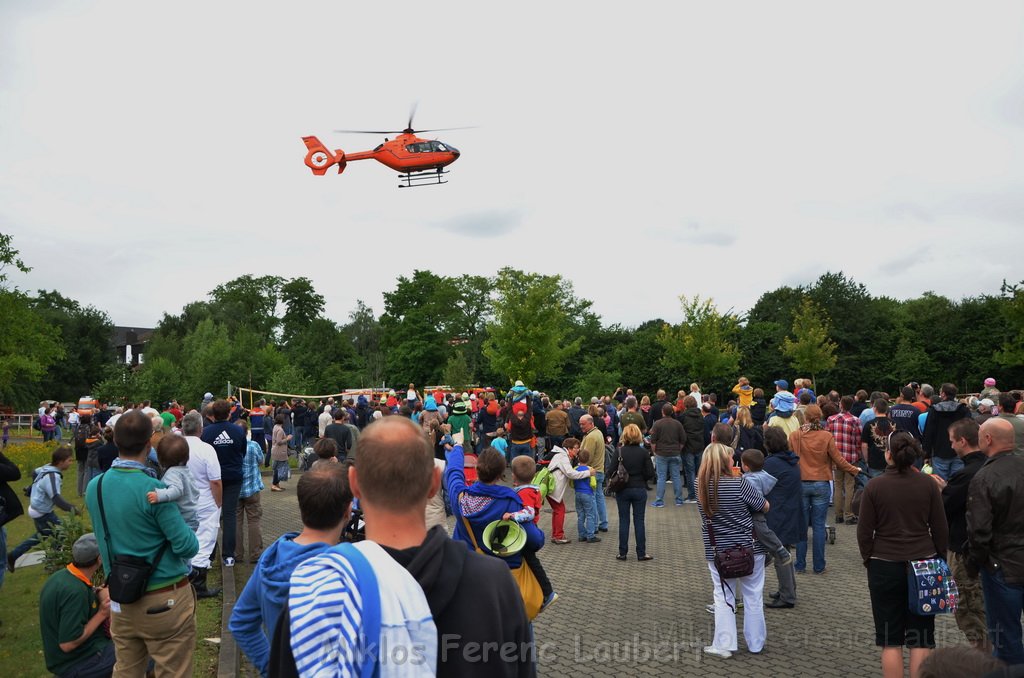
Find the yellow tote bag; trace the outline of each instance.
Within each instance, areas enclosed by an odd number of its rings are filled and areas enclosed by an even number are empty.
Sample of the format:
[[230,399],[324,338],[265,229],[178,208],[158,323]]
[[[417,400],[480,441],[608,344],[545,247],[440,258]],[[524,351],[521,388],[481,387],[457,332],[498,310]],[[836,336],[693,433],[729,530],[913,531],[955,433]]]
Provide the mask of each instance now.
[[[543,603],[543,594],[539,582],[524,559],[519,568],[509,569],[520,591],[528,619],[532,621],[539,613]],[[472,528],[467,518],[462,516],[465,527],[475,549],[479,553],[486,555],[478,545]]]

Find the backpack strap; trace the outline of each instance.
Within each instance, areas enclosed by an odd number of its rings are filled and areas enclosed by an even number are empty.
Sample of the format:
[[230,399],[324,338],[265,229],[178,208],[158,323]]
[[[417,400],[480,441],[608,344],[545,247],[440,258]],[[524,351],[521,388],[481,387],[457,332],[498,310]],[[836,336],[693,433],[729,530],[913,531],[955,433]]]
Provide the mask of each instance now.
[[362,602],[362,617],[361,624],[365,645],[362,649],[363,662],[359,678],[372,678],[380,675],[380,662],[379,651],[381,628],[381,605],[378,581],[373,568],[367,558],[350,542],[343,542],[336,547],[336,552],[346,558],[354,570],[359,583],[359,591]]
[[470,539],[474,548],[476,552],[483,554],[484,553],[479,546],[476,540],[475,535],[469,522],[467,518],[464,515],[461,517]]

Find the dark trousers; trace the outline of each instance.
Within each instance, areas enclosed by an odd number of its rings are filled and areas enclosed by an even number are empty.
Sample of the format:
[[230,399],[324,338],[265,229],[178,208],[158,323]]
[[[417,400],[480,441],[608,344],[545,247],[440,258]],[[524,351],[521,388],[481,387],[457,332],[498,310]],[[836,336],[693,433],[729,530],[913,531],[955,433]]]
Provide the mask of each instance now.
[[537,551],[528,548],[523,550],[522,555],[523,560],[530,568],[536,577],[540,586],[545,599],[550,596],[553,590],[552,584],[546,574],[546,572],[541,564],[537,555]]
[[222,544],[222,558],[235,557],[237,522],[237,512],[241,486],[241,481],[223,484],[223,498],[221,510]]
[[636,545],[636,551],[638,558],[646,556],[646,540],[645,517],[647,494],[646,490],[642,488],[627,488],[617,493],[616,498],[619,517],[619,554],[625,556],[628,552],[629,531],[630,523],[630,512],[632,512]]
[[15,561],[34,547],[41,543],[42,539],[52,534],[53,527],[61,522],[55,512],[52,511],[39,518],[33,518],[36,529],[36,533],[29,537],[13,549],[9,554],[9,558],[12,562]]
[[116,662],[114,643],[110,642],[102,650],[80,661],[63,673],[59,678],[103,678],[111,676]]

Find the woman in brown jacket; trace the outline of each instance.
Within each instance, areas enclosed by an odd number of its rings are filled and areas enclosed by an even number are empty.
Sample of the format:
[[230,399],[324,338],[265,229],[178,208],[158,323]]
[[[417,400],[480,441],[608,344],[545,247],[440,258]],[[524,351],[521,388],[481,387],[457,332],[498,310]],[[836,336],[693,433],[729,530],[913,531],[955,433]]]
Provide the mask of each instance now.
[[809,523],[813,530],[813,569],[816,574],[822,574],[826,568],[825,556],[826,520],[831,491],[829,482],[832,478],[832,464],[855,477],[861,470],[847,462],[838,451],[833,435],[821,427],[822,411],[817,405],[808,405],[803,416],[806,423],[789,435],[790,448],[798,456],[802,482],[802,521],[803,539],[797,543],[796,572],[803,573],[806,569],[807,542],[806,529]]

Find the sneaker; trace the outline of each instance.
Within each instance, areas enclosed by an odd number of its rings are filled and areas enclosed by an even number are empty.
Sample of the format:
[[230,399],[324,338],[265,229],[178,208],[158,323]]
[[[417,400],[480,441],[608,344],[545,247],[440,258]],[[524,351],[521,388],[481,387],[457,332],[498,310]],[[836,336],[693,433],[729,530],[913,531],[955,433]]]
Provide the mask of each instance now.
[[789,549],[782,549],[776,556],[780,564],[784,566],[789,565],[793,560],[792,553],[787,550]]
[[585,540],[589,543],[598,543],[602,541],[603,540],[599,537],[595,536]]
[[844,522],[844,518],[840,516],[837,516],[835,519],[836,524],[843,524]]
[[716,648],[713,646],[704,646],[703,649],[703,653],[707,655],[714,656],[725,659],[730,658],[733,654],[729,651]]
[[665,505],[663,501],[655,501],[650,505],[654,508],[663,508]]
[[857,525],[858,523],[858,519],[857,517],[854,517],[850,518],[845,521],[847,525]]
[[684,500],[678,499],[676,501],[675,499],[675,504],[677,507],[685,505],[684,504]]
[[562,538],[563,539],[552,539],[552,544],[562,545],[570,543],[570,540]]
[[690,504],[694,504],[698,503],[698,501],[695,497],[691,497],[684,500],[684,503]]
[[235,564],[235,558],[233,557],[227,557],[223,559],[223,563],[225,567],[233,567]]
[[10,573],[15,573],[15,565],[16,559],[13,555],[9,554],[7,556],[7,568]]
[[545,598],[539,611],[542,612],[546,610],[551,604],[557,600],[559,596],[558,596],[557,592],[552,591],[552,593]]
[[709,613],[714,614],[715,612],[715,607],[713,603],[705,606],[706,611]]

